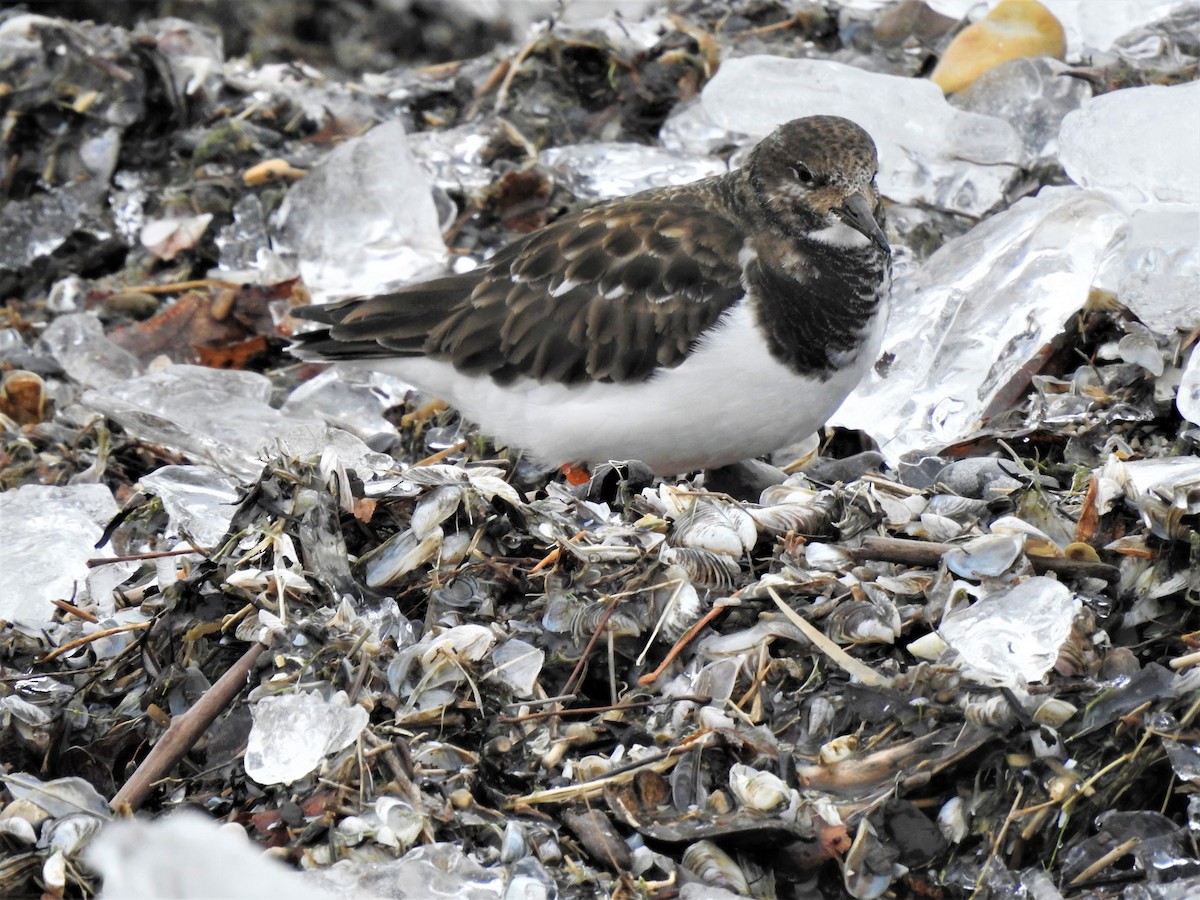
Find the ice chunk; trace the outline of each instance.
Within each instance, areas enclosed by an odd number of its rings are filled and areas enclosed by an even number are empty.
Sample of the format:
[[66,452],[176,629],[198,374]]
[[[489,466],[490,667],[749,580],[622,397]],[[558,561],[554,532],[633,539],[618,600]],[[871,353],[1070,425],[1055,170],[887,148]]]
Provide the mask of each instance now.
[[294,253],[304,282],[317,301],[358,294],[379,294],[427,273],[444,263],[446,251],[433,198],[431,180],[410,152],[402,124],[392,120],[338,146],[305,178],[290,189],[278,213],[276,239],[281,251]]
[[292,694],[262,698],[251,707],[253,721],[245,755],[245,773],[259,784],[291,784],[314,770],[324,756],[339,751],[355,741],[367,724],[369,716],[366,710],[350,703],[343,691],[326,700],[315,690]]
[[0,211],[0,269],[19,271],[33,262],[56,251],[75,233],[87,233],[99,243],[113,237],[113,229],[104,209],[105,186],[97,180],[72,183],[22,200],[10,200]]
[[355,471],[364,482],[392,471],[396,463],[390,456],[374,451],[359,438],[342,429],[304,421],[288,421],[278,433],[268,438],[263,447],[269,455],[304,460],[336,461],[340,466]]
[[632,143],[603,142],[546,149],[539,156],[539,162],[554,174],[557,180],[578,197],[587,200],[605,200],[634,193],[648,188],[683,184],[728,171],[727,165],[720,160]]
[[1153,86],[1117,91],[1094,98],[1065,118],[1059,138],[1060,158],[1068,174],[1080,185],[1110,194],[1116,202],[1134,207],[1127,241],[1110,256],[1099,279],[1152,330],[1165,334],[1197,326],[1196,298],[1200,291],[1200,167],[1200,82],[1172,87]]
[[1070,634],[1073,621],[1082,604],[1068,588],[1056,579],[1037,576],[980,600],[969,607],[950,612],[938,626],[938,634],[960,655],[965,669],[981,682],[997,686],[1016,686],[1038,681],[1054,666],[1060,648]]
[[1181,416],[1188,421],[1195,425],[1200,425],[1200,353],[1194,348],[1183,371],[1176,401],[1176,405]]
[[1200,206],[1200,169],[1195,162],[1200,158],[1200,81],[1168,87],[1158,85],[1114,91],[1089,100],[1064,119],[1059,138],[1059,157],[1069,176],[1080,186],[1106,192],[1129,204],[1168,203]]
[[893,464],[912,451],[935,451],[975,431],[993,398],[1085,302],[1100,260],[1127,220],[1105,196],[1072,187],[1047,189],[990,218],[962,237],[950,242],[894,286],[891,319],[883,350],[888,363],[869,374],[831,419],[833,423],[869,432]]
[[74,313],[60,316],[49,325],[41,337],[41,342],[50,354],[73,380],[86,387],[106,387],[135,377],[141,373],[143,367],[134,356],[108,339],[98,317],[91,313]]
[[313,870],[304,873],[307,879],[336,893],[338,897],[355,896],[351,891],[371,892],[371,896],[409,898],[422,898],[426,900],[500,900],[505,894],[505,875],[502,869],[488,869],[466,855],[458,845],[450,843],[435,843],[414,847],[399,859],[376,860],[364,854],[340,861],[327,869]]
[[985,72],[968,88],[950,98],[951,104],[963,110],[994,116],[1008,121],[1020,136],[1030,160],[1040,160],[1054,157],[1057,151],[1058,136],[1063,118],[1092,96],[1092,89],[1086,81],[1062,74],[1068,69],[1062,63],[1046,58],[1014,60]]
[[89,597],[105,616],[113,612],[112,591],[136,566],[130,562],[88,567],[88,559],[112,557],[111,549],[96,547],[105,527],[120,510],[109,489],[96,483],[66,486],[25,485],[14,491],[0,492],[0,619],[37,627],[51,618],[53,601]]
[[246,371],[219,370],[189,365],[172,365],[162,370],[101,389],[85,392],[82,402],[119,422],[123,427],[140,438],[170,446],[200,460],[209,461],[218,468],[242,480],[253,480],[262,468],[258,452],[263,443],[283,427],[286,418],[268,404],[272,385],[265,376]]
[[[930,205],[966,215],[981,215],[999,201],[1025,155],[1020,137],[1009,123],[995,117],[959,110],[949,104],[938,87],[927,81],[875,73],[825,60],[753,56],[727,60],[701,93],[701,107],[683,111],[682,116],[706,115],[718,128],[760,137],[793,118],[818,114],[843,116],[856,122],[871,134],[879,148],[881,189],[892,201]],[[697,136],[694,131],[677,126],[673,133]],[[705,146],[687,147],[689,151],[704,152]]]
[[298,386],[287,398],[280,409],[287,415],[307,419],[321,419],[356,435],[377,447],[395,437],[396,427],[383,416],[388,409],[402,404],[407,394],[416,389],[395,377],[350,366],[333,366]]
[[223,827],[195,811],[183,810],[153,821],[124,820],[110,824],[87,850],[87,863],[101,874],[105,883],[101,897],[128,900],[155,900],[164,896],[189,900],[218,897],[234,900],[257,900],[264,897],[286,897],[290,900],[330,900],[345,894],[325,890],[269,857],[247,839],[241,826]]
[[[1190,330],[1200,324],[1200,311],[1196,302],[1200,295],[1200,205],[1190,207],[1174,204],[1136,210],[1132,215],[1127,240],[1111,255],[1101,279],[1107,284],[1115,283],[1118,299],[1134,313],[1142,323],[1157,333],[1169,335],[1176,329]],[[1200,120],[1195,127],[1200,131]]]
[[167,538],[176,539],[186,536],[203,548],[215,547],[227,531],[239,498],[235,481],[217,470],[204,466],[167,465],[142,477],[139,483],[142,489],[159,497],[169,517]]
[[255,194],[247,194],[236,203],[232,210],[233,221],[221,230],[215,240],[220,256],[216,277],[241,283],[273,284],[295,277],[297,272],[294,266],[288,264],[271,248],[261,201]]
[[494,138],[476,122],[445,130],[419,132],[408,136],[408,143],[415,158],[430,175],[436,185],[443,190],[470,195],[484,190],[492,182],[493,174],[485,163],[485,153]]

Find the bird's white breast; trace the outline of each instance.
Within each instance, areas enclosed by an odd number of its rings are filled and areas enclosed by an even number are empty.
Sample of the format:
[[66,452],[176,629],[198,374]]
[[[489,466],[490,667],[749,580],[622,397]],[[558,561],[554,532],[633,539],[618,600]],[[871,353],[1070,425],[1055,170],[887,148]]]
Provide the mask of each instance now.
[[675,368],[662,370],[644,382],[630,384],[592,383],[572,386],[522,379],[503,387],[487,377],[471,377],[458,372],[451,364],[421,357],[372,362],[372,366],[398,376],[450,403],[500,442],[521,447],[548,465],[639,458],[661,475],[714,467],[765,453],[809,435],[827,419],[877,356],[884,316],[877,316],[856,360],[823,382],[795,374],[771,357],[748,302],[743,301],[727,312],[690,356]]

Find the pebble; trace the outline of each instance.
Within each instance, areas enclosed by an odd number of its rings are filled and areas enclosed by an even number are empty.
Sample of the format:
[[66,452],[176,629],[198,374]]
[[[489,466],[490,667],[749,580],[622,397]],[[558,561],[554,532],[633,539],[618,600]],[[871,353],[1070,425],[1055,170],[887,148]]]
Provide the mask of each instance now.
[[1002,0],[985,18],[969,26],[957,35],[946,50],[930,78],[948,94],[959,91],[967,87],[986,71],[1002,63],[1021,58],[1047,56],[1062,60],[1065,54],[1065,35],[1062,25],[1048,9],[1036,0]]

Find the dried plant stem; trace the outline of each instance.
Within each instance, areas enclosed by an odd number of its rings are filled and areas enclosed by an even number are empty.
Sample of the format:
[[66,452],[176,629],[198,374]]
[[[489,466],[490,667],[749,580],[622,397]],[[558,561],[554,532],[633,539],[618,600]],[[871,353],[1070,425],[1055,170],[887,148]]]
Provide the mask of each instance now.
[[157,782],[172,770],[223,710],[247,687],[248,679],[262,653],[268,649],[266,644],[257,641],[188,711],[175,717],[158,742],[110,802],[110,806],[119,813],[136,811],[149,796]]
[[[955,547],[950,544],[872,536],[864,539],[861,547],[848,551],[859,561],[874,560],[924,566],[937,565],[944,554]],[[1049,572],[1069,577],[1089,577],[1098,578],[1111,584],[1119,580],[1121,571],[1115,566],[1104,563],[1060,557],[1028,556],[1035,573],[1042,574]]]

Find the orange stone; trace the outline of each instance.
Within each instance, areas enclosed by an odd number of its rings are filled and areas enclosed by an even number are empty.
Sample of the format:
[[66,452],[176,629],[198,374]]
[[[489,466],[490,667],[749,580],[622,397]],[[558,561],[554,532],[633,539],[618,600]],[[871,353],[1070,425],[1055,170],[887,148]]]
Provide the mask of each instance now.
[[1014,59],[1043,56],[1061,59],[1065,56],[1065,35],[1062,25],[1048,9],[1036,0],[1002,0],[985,18],[969,26],[957,35],[948,47],[931,76],[931,80],[949,94],[965,89],[987,70]]

